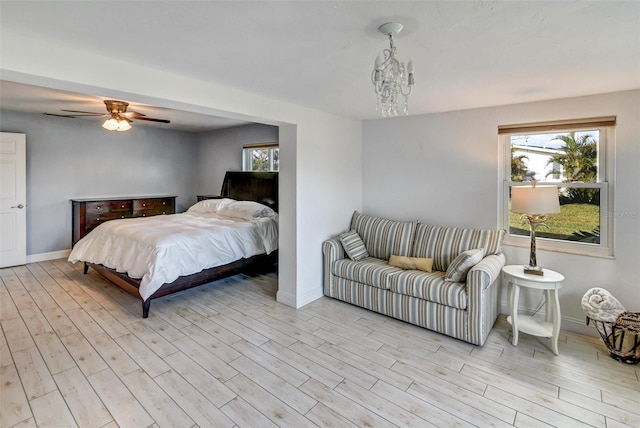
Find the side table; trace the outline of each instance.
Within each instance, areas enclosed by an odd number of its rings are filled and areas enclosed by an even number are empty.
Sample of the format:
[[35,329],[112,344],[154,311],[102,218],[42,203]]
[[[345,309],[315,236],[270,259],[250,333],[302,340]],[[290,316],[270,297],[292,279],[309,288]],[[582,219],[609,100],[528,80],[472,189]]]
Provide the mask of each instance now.
[[[532,335],[551,338],[551,346],[554,354],[558,356],[558,340],[560,328],[561,316],[558,294],[558,290],[562,287],[563,275],[557,272],[547,269],[543,269],[543,275],[524,274],[523,265],[507,265],[502,268],[503,278],[509,285],[508,297],[511,314],[507,319],[512,326],[513,334],[512,344],[517,347],[519,331]],[[532,316],[518,315],[518,310],[520,287],[543,290],[545,295],[545,321],[539,321]]]

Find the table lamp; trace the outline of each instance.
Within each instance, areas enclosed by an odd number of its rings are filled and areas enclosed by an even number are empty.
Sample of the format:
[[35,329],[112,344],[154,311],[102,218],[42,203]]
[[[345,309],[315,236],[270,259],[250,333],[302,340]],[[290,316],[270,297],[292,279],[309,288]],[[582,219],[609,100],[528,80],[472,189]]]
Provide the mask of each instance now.
[[541,267],[537,266],[536,255],[536,229],[540,226],[549,227],[545,224],[546,214],[560,213],[558,193],[558,187],[554,185],[537,185],[534,180],[530,186],[516,186],[512,187],[511,205],[511,212],[522,214],[523,224],[527,223],[530,228],[531,241],[530,248],[530,258],[529,265],[524,265],[524,273],[543,276],[543,271]]

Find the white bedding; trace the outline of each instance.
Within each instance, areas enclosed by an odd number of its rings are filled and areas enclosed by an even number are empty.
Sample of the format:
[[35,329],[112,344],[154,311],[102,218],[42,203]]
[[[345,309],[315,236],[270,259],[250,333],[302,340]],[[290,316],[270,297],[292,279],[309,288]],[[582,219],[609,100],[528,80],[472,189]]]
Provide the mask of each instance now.
[[200,213],[196,214],[187,212],[182,214],[162,215],[151,217],[114,220],[103,223],[83,238],[74,246],[69,258],[69,262],[83,261],[103,265],[134,278],[141,279],[139,291],[143,300],[147,299],[165,283],[173,282],[180,276],[193,274],[208,268],[224,265],[240,259],[271,252],[278,248],[278,215],[250,220],[226,217],[215,213]]

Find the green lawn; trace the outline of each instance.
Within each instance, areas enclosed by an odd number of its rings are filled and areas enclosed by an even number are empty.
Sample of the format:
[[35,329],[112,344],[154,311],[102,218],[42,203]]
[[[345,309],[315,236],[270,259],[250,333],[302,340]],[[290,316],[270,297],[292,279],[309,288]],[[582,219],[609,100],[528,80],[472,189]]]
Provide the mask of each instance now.
[[[550,229],[539,227],[536,232],[537,237],[545,237],[568,240],[578,240],[573,234],[577,232],[593,232],[599,225],[599,206],[588,204],[567,204],[561,206],[561,211],[559,214],[549,215],[546,222]],[[528,236],[530,234],[528,224],[522,225],[521,215],[510,212],[509,225],[511,234],[522,235]],[[592,240],[584,242],[594,242]]]

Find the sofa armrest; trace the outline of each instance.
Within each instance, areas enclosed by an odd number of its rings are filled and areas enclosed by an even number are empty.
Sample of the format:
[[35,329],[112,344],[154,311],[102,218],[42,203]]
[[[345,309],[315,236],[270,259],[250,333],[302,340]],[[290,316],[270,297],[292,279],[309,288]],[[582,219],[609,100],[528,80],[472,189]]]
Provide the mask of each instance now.
[[332,268],[335,261],[345,258],[345,252],[340,240],[337,238],[333,238],[324,241],[322,245],[323,259],[323,284],[324,294],[330,297],[334,296],[332,284],[333,286]]
[[501,253],[496,255],[490,255],[486,256],[479,262],[469,270],[467,278],[467,286],[469,290],[474,287],[482,287],[479,289],[485,289],[495,283],[496,280],[499,276],[502,268],[506,262],[506,257]]
[[346,254],[339,238],[333,238],[324,241],[322,245],[323,255],[324,260],[330,260],[331,262],[345,258]]
[[497,317],[499,309],[500,287],[494,285],[499,277],[502,268],[506,262],[506,257],[501,253],[496,255],[489,255],[483,258],[480,262],[470,269],[467,277],[468,305],[468,341],[477,345],[483,345]]

